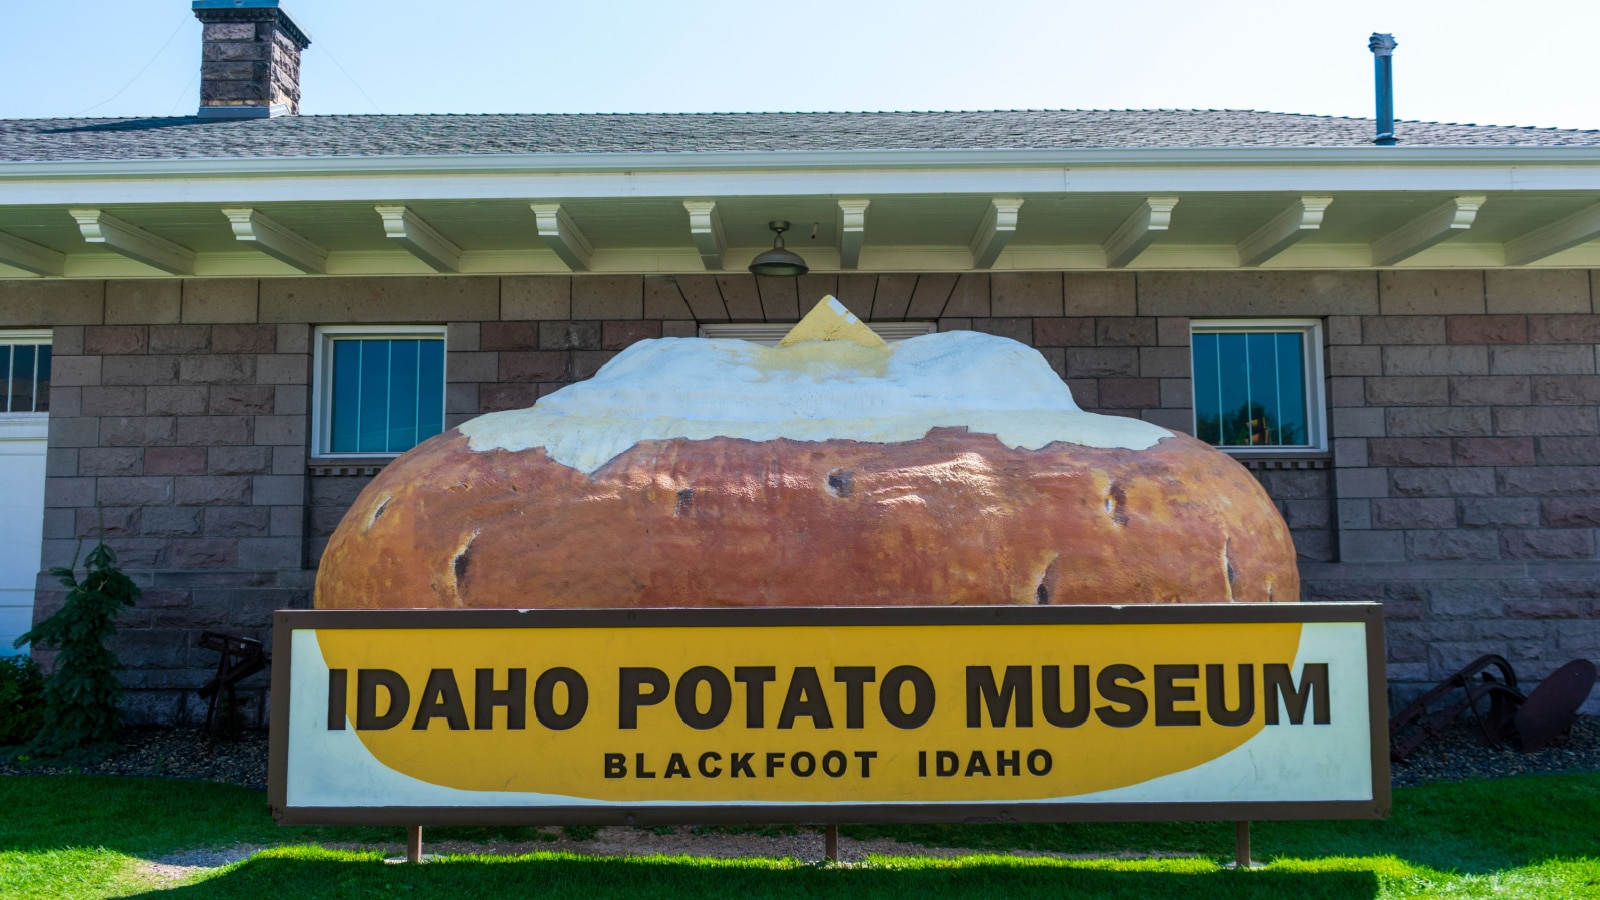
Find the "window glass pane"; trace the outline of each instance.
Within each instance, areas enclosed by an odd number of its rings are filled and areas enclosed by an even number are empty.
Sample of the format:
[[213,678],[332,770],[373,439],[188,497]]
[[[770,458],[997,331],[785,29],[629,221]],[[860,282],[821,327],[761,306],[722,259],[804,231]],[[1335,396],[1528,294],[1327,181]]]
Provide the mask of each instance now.
[[1306,389],[1304,332],[1233,332],[1197,333],[1192,336],[1192,350],[1197,438],[1220,447],[1307,446],[1310,442]]
[[330,392],[330,451],[340,453],[357,453],[357,425],[360,413],[361,359],[364,341],[332,341],[331,346],[333,351],[332,384]]
[[1279,365],[1280,417],[1281,438],[1279,442],[1284,445],[1306,445],[1310,443],[1306,397],[1304,349],[1304,336],[1300,333],[1282,333],[1275,335]]
[[0,392],[0,411],[19,411],[11,409],[10,402],[11,398],[10,381],[12,346],[0,344]]
[[1278,370],[1275,335],[1270,333],[1247,334],[1247,376],[1249,383],[1249,408],[1247,414],[1247,445],[1275,445],[1281,443],[1278,439],[1279,427]]
[[33,412],[34,372],[36,346],[19,344],[11,347],[11,359],[9,383],[9,399],[8,410],[12,412]]
[[34,410],[38,412],[47,412],[49,408],[49,397],[52,351],[51,345],[47,344],[38,345],[38,352],[36,368],[35,397],[36,397]]
[[391,340],[390,371],[391,380],[388,402],[388,425],[384,450],[388,452],[402,452],[416,445],[418,349],[420,342],[416,340]]
[[1220,377],[1218,371],[1217,334],[1194,334],[1192,338],[1193,369],[1195,398],[1196,434],[1199,439],[1213,445],[1221,444]]
[[361,360],[360,411],[358,419],[357,453],[387,452],[388,407],[387,400],[390,372],[390,340],[364,340]]
[[445,344],[443,340],[434,339],[421,342],[419,365],[417,401],[418,406],[417,423],[417,443],[443,432]]
[[333,339],[333,383],[328,393],[330,405],[330,453],[401,453],[443,430],[444,340],[437,338],[390,338],[368,339]]
[[1222,421],[1220,446],[1248,446],[1250,394],[1247,335],[1235,333],[1217,334],[1220,371],[1219,403]]

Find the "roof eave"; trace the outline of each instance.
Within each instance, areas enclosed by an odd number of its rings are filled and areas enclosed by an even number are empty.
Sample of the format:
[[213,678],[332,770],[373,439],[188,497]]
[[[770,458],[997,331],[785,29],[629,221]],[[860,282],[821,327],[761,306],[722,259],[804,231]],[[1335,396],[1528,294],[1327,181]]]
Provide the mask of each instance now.
[[346,157],[178,158],[135,160],[0,161],[0,179],[153,178],[259,175],[458,174],[525,172],[629,172],[764,169],[768,170],[893,169],[1226,167],[1345,166],[1363,167],[1428,166],[1600,165],[1600,146],[1434,146],[1412,145],[1391,147],[1186,147],[1152,148],[835,150],[819,151],[724,151],[407,155]]

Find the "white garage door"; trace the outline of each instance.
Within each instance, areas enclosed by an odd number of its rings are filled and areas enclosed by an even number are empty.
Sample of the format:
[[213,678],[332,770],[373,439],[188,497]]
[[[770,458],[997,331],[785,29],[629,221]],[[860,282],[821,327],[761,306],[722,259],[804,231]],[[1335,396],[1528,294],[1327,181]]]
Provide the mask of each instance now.
[[12,642],[30,627],[36,578],[40,567],[44,497],[50,348],[48,332],[0,332],[0,473],[0,654],[13,654]]

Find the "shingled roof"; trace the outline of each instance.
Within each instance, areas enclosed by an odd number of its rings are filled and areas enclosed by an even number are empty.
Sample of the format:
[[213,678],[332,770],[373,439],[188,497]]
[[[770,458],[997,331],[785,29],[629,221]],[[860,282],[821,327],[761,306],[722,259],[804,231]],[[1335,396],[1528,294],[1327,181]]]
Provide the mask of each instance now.
[[[1375,125],[1368,119],[1231,110],[1136,110],[1118,111],[1028,110],[1024,111],[810,113],[452,115],[331,115],[232,120],[172,118],[0,120],[0,162],[328,157],[392,157],[550,153],[897,150],[924,149],[1091,149],[1370,147]],[[1403,146],[1477,146],[1510,147],[1600,146],[1600,130],[1466,125],[1403,121],[1396,127]]]

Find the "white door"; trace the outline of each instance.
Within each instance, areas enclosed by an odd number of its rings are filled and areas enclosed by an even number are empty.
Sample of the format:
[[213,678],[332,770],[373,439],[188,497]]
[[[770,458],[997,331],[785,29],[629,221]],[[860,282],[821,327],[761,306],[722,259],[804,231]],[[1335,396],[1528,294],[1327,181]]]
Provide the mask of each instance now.
[[0,332],[0,433],[0,656],[18,652],[11,647],[14,640],[31,627],[35,584],[41,561],[50,349],[49,332]]
[[36,577],[40,569],[45,476],[45,424],[41,416],[31,421],[18,421],[7,416],[0,419],[0,529],[6,536],[0,543],[0,655],[13,654],[13,641],[31,627]]

